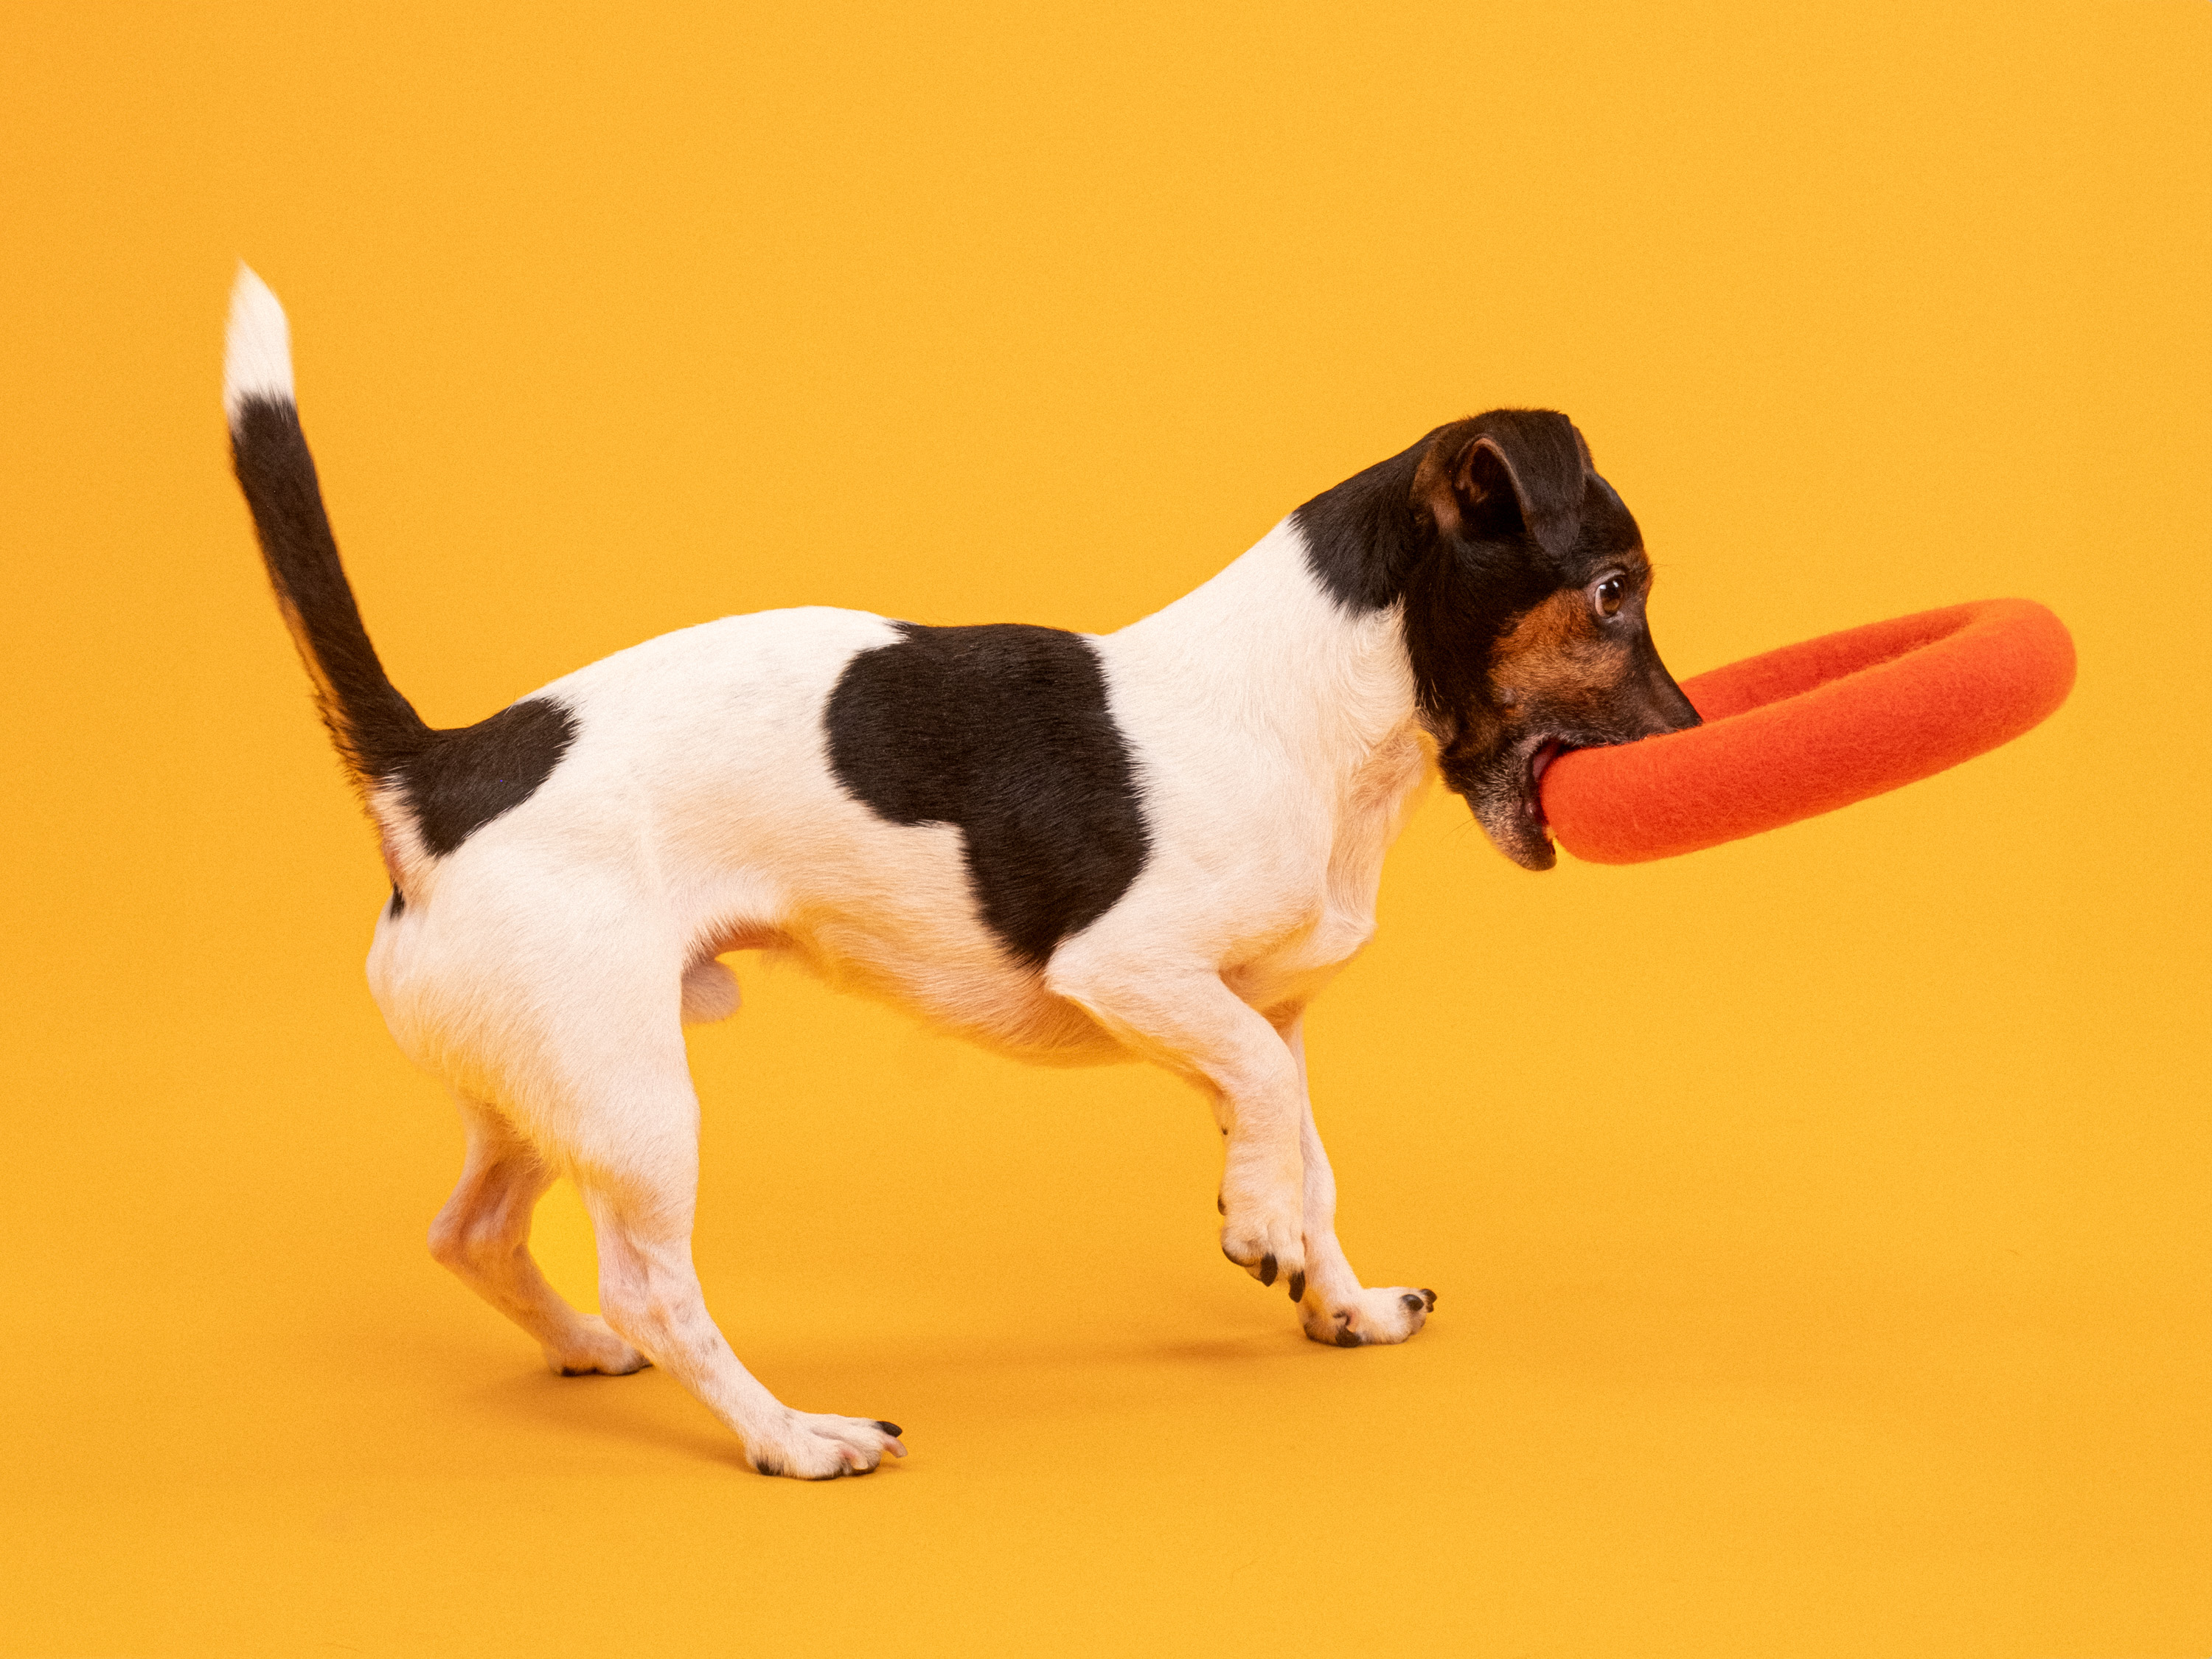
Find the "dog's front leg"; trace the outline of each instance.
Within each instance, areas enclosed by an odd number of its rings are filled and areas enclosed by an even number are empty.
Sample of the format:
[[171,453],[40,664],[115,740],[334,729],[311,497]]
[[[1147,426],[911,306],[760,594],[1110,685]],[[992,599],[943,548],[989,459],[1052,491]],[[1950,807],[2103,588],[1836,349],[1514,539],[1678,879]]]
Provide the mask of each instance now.
[[1315,1340],[1347,1347],[1400,1343],[1421,1329],[1437,1299],[1434,1291],[1406,1286],[1371,1289],[1361,1285],[1334,1231],[1338,1193],[1331,1165],[1320,1138],[1310,1104],[1301,1015],[1293,1015],[1280,1028],[1283,1042],[1295,1060],[1302,1109],[1303,1214],[1308,1279],[1298,1307],[1305,1334]]
[[1303,1153],[1304,1095],[1295,1057],[1267,1019],[1233,994],[1212,967],[1164,965],[1101,950],[1095,941],[1064,948],[1047,969],[1047,982],[1055,993],[1076,1001],[1127,1044],[1200,1083],[1212,1093],[1226,1148],[1221,1199],[1223,1253],[1267,1285],[1286,1278],[1294,1300],[1307,1291]]

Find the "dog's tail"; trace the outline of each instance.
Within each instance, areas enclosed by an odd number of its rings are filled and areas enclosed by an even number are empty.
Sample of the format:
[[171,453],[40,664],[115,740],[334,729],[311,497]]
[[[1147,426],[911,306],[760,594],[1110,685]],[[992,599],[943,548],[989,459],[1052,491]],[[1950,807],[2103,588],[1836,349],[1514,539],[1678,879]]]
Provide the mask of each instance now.
[[287,318],[275,296],[258,276],[241,264],[233,292],[225,356],[224,396],[234,471],[247,501],[278,605],[313,682],[321,716],[357,787],[374,809],[375,789],[429,745],[432,732],[388,678],[366,632],[337,552],[296,410]]

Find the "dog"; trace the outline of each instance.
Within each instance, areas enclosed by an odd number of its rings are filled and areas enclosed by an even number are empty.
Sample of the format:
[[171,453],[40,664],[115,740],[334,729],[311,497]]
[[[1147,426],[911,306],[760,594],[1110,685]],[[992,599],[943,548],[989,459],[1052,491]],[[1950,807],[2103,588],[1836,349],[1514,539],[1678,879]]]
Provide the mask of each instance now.
[[[658,637],[577,671],[467,728],[431,729],[384,673],[341,565],[296,412],[288,321],[270,290],[241,265],[228,328],[224,397],[233,458],[275,591],[331,737],[376,828],[392,886],[367,961],[372,993],[401,1049],[452,1088],[467,1132],[465,1171],[429,1231],[431,1254],[535,1339],[561,1375],[665,1368],[734,1433],[758,1472],[814,1480],[867,1472],[906,1450],[895,1423],[787,1408],[742,1365],[708,1313],[691,1258],[699,1116],[680,1026],[733,1013],[739,992],[723,955],[769,951],[1000,1049],[1060,1063],[1145,1057],[1189,1079],[1210,1098],[1225,1147],[1218,1201],[1223,1253],[1265,1286],[1283,1280],[1307,1336],[1345,1348],[1402,1342],[1437,1306],[1429,1289],[1363,1286],[1334,1235],[1335,1183],[1308,1097],[1301,1012],[1370,936],[1383,855],[1433,777],[1462,797],[1495,846],[1530,871],[1554,863],[1538,785],[1558,753],[1679,730],[1698,720],[1654,648],[1645,611],[1652,573],[1636,522],[1565,415],[1508,408],[1453,422],[1302,505],[1213,579],[1145,620],[1102,637],[1024,624],[928,627],[829,607],[733,616]],[[562,1175],[579,1188],[599,1240],[602,1318],[578,1313],[547,1283],[527,1249],[534,1203]]]

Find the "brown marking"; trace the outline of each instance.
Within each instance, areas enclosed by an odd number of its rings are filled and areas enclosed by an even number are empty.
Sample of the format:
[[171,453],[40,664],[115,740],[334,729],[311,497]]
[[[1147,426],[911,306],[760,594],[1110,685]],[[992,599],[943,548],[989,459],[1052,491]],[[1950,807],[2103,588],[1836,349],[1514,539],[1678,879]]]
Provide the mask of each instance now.
[[777,951],[788,949],[795,943],[788,932],[773,924],[757,922],[740,922],[715,931],[700,942],[702,958],[716,957],[739,951]]
[[1462,523],[1450,465],[1445,456],[1446,441],[1440,437],[1427,449],[1416,471],[1413,486],[1413,498],[1426,508],[1440,532],[1447,537],[1459,534]]
[[1632,641],[1600,632],[1593,618],[1583,588],[1561,588],[1522,616],[1492,650],[1490,675],[1492,695],[1503,714],[1510,720],[1529,698],[1539,698],[1553,706],[1595,708],[1610,696],[1624,678],[1632,661]]
[[1413,485],[1413,498],[1426,508],[1442,534],[1458,535],[1463,526],[1462,502],[1471,505],[1482,501],[1493,492],[1475,478],[1476,457],[1486,453],[1493,459],[1526,514],[1527,505],[1517,475],[1499,444],[1486,434],[1461,445],[1455,434],[1463,434],[1463,422],[1442,433],[1431,444],[1417,469]]
[[372,814],[372,820],[377,827],[380,854],[392,885],[405,896],[400,862],[391,834],[381,820]]

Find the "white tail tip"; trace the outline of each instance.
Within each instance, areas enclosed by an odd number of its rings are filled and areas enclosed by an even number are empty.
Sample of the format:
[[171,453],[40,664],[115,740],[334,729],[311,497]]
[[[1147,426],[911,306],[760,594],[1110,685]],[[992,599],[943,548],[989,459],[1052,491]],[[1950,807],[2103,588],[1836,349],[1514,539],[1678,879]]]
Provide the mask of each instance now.
[[251,400],[295,402],[288,321],[280,303],[264,283],[241,261],[234,287],[227,333],[223,398],[227,418],[235,427],[243,404]]

